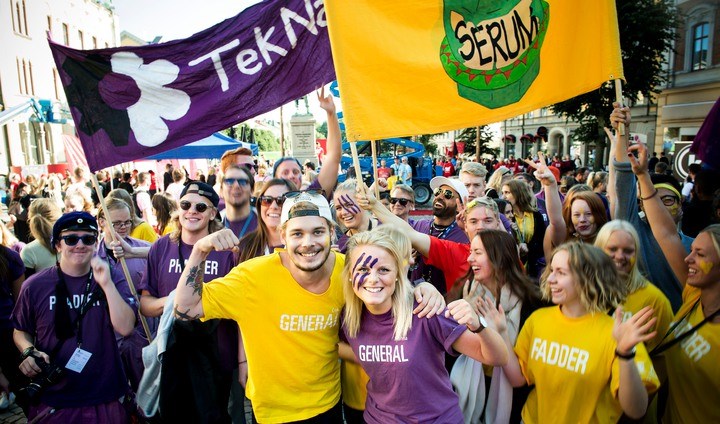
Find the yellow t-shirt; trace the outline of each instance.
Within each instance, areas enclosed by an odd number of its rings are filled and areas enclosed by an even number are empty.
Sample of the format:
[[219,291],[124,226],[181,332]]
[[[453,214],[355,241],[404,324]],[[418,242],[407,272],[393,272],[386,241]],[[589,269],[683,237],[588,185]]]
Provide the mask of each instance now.
[[343,403],[353,409],[362,411],[364,410],[367,396],[367,384],[370,378],[363,369],[361,365],[347,361],[342,361],[341,367],[342,385],[342,391]]
[[[663,422],[672,423],[720,423],[720,323],[708,322],[693,334],[689,335],[682,341],[665,352],[669,389],[669,396]],[[676,315],[675,322],[688,315],[674,330],[672,335],[666,338],[666,342],[689,330],[704,319],[703,304],[697,302],[700,297],[700,290],[686,284],[683,294],[683,304]]]
[[[515,351],[524,375],[529,385],[535,385],[528,398],[522,412],[524,423],[553,422],[564,423],[617,422],[622,412],[616,399],[619,386],[619,365],[614,353],[617,344],[612,336],[614,320],[607,315],[598,313],[577,318],[569,318],[561,313],[559,306],[538,309],[528,318],[517,339]],[[659,384],[645,347],[641,343],[638,347],[635,360],[645,385],[651,390],[655,390]]]
[[147,222],[143,221],[143,222],[134,228],[130,234],[130,237],[141,240],[144,240],[153,243],[159,238],[158,234],[154,230]]
[[176,228],[175,224],[172,222],[171,222],[167,224],[162,233],[161,236],[164,236],[172,233]]
[[673,318],[673,312],[669,301],[662,291],[652,284],[648,282],[646,286],[628,295],[626,300],[622,307],[624,314],[624,320],[626,320],[646,306],[651,306],[653,309],[653,316],[657,319],[654,331],[656,331],[656,336],[645,344],[650,352],[660,342],[665,335]]
[[398,184],[399,180],[399,177],[395,175],[394,175],[387,178],[387,187],[388,191],[392,191],[393,190],[395,185]]
[[325,293],[315,294],[303,289],[282,264],[280,254],[284,249],[276,249],[275,253],[246,261],[238,265],[225,276],[205,284],[202,297],[204,319],[227,318],[237,321],[241,330],[248,363],[247,397],[252,400],[255,415],[260,423],[275,423],[305,420],[327,411],[340,400],[340,370],[337,344],[339,340],[339,318],[344,302],[341,274],[345,259],[344,255],[331,251],[335,261],[329,288]]

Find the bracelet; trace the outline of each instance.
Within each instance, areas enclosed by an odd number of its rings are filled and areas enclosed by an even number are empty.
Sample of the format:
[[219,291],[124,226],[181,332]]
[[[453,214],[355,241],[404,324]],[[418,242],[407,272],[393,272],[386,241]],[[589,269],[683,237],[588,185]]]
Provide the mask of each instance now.
[[634,359],[636,355],[636,350],[634,346],[633,349],[627,354],[621,354],[617,349],[616,347],[615,352],[615,356],[623,360],[629,360]]
[[653,193],[649,196],[645,198],[641,197],[640,196],[640,200],[645,201],[652,199],[654,197],[658,194],[658,190],[656,188]]
[[239,361],[238,364],[248,363],[247,362],[247,360],[242,360],[244,361]]

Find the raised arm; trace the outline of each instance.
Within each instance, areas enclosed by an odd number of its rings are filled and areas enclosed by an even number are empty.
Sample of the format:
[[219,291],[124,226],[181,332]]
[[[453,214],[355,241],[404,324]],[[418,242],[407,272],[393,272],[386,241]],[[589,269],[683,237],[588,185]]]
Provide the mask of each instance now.
[[[681,240],[674,220],[658,195],[657,190],[652,183],[648,170],[648,155],[646,146],[642,144],[636,144],[629,147],[627,155],[632,165],[632,170],[637,178],[644,211],[653,234],[676,277],[683,287],[687,278],[688,268],[684,261],[687,254]],[[638,153],[638,158],[635,158],[634,153]]]
[[330,198],[337,182],[338,172],[341,156],[341,138],[339,124],[336,112],[336,108],[331,94],[325,96],[324,87],[317,93],[319,104],[327,112],[327,124],[328,132],[327,136],[326,153],[318,178],[319,183],[325,192]]
[[538,152],[539,162],[537,163],[529,162],[530,165],[536,168],[535,175],[538,180],[541,181],[545,194],[546,209],[548,217],[549,224],[546,230],[543,245],[545,257],[550,257],[554,248],[559,245],[565,240],[567,233],[566,225],[562,215],[562,205],[556,181],[554,176],[547,166],[545,157],[542,152]]
[[453,348],[457,351],[470,357],[484,364],[495,366],[502,366],[506,364],[508,360],[508,350],[502,337],[493,328],[484,328],[473,308],[465,299],[460,299],[448,304],[447,316],[451,316],[460,324],[466,325],[468,329],[453,344]]
[[356,195],[356,200],[359,206],[372,212],[381,223],[392,226],[408,236],[412,245],[422,256],[427,257],[429,253],[430,245],[430,236],[419,232],[413,229],[412,226],[401,218],[395,215],[374,198],[374,196],[367,191],[359,191]]
[[131,334],[136,324],[135,313],[118,291],[116,286],[110,276],[110,270],[108,264],[98,257],[94,257],[91,263],[94,278],[105,294],[109,311],[111,323],[115,331],[123,336],[127,336]]
[[203,279],[204,262],[209,254],[214,250],[230,250],[236,247],[239,241],[231,229],[224,229],[204,237],[196,242],[179,279],[175,294],[174,311],[176,318],[182,320],[195,320],[203,317],[204,313],[202,305]]

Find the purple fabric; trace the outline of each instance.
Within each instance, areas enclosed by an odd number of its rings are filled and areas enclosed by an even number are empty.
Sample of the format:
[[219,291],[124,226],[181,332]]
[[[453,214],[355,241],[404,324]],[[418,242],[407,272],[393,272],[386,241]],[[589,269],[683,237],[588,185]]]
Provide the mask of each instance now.
[[136,47],[126,47],[81,51],[50,42],[51,48],[90,169],[94,171],[108,166],[149,156],[205,138],[215,132],[272,110],[334,80],[335,76],[323,3],[309,0],[262,1],[239,14],[186,39]]
[[44,424],[90,423],[117,424],[126,424],[130,421],[124,406],[118,400],[114,400],[105,404],[86,407],[55,409],[48,405],[42,404],[30,406],[28,418],[31,421],[39,415],[45,417],[38,421]]
[[[166,296],[177,287],[178,281],[182,273],[182,268],[179,260],[178,245],[170,240],[170,236],[163,236],[152,245],[148,255],[147,269],[137,290],[147,290],[152,296],[160,298]],[[230,371],[236,367],[237,362],[238,337],[237,333],[238,329],[236,322],[229,320],[221,320],[217,330],[218,342],[221,363],[225,369]],[[208,256],[205,262],[204,282],[208,282],[214,279],[225,276],[235,265],[236,260],[232,251],[213,251]],[[187,260],[192,250],[192,246],[181,243],[182,256]]]
[[[10,319],[13,309],[15,303],[13,299],[12,290],[12,283],[25,273],[25,268],[22,260],[19,254],[15,251],[2,245],[0,254],[4,254],[8,263],[8,269],[10,273],[9,278],[0,280],[0,329],[6,330],[13,328]],[[10,347],[12,350],[14,347]]]
[[720,97],[716,102],[705,119],[694,139],[690,152],[697,154],[698,158],[711,167],[715,169],[720,169]]
[[[429,282],[439,290],[444,295],[447,291],[447,287],[444,275],[442,271],[432,266],[426,265],[422,258],[415,263],[415,269],[411,271],[411,277],[410,281],[414,284],[420,280]],[[444,240],[448,240],[459,243],[469,244],[469,240],[465,232],[454,222],[447,230],[440,233],[431,232],[431,228],[432,220],[418,220],[411,224],[415,230],[421,233],[432,235]],[[455,282],[449,282],[450,285]],[[426,280],[427,276],[431,277]]]
[[445,352],[457,355],[452,346],[467,328],[441,314],[429,319],[413,317],[412,327],[405,340],[397,341],[393,340],[393,323],[392,312],[376,316],[364,309],[358,337],[353,339],[348,336],[344,326],[342,336],[350,345],[370,379],[367,386],[367,397],[364,418],[367,423],[424,422],[463,423],[463,417],[457,396],[454,392],[445,365]]
[[[57,407],[73,407],[97,405],[116,400],[127,391],[127,385],[125,381],[115,337],[106,303],[102,302],[95,302],[85,315],[82,322],[83,349],[93,354],[80,374],[66,369],[64,377],[59,383],[46,388],[40,398],[40,402]],[[55,288],[59,280],[57,267],[53,266],[34,274],[24,283],[16,306],[13,312],[13,324],[15,328],[35,336],[34,346],[39,350],[50,355],[58,342],[54,330],[54,320]],[[75,322],[86,285],[88,276],[74,277],[65,275],[65,279],[70,297],[70,319]],[[52,362],[64,368],[77,346],[76,336],[64,341],[57,355],[51,358]],[[124,279],[115,282],[118,292],[135,311],[136,307]],[[91,291],[98,285],[93,281]]]
[[254,231],[258,226],[258,220],[257,215],[252,210],[247,218],[236,221],[229,221],[226,219],[222,220],[225,227],[231,229],[236,236],[240,239],[244,236]]

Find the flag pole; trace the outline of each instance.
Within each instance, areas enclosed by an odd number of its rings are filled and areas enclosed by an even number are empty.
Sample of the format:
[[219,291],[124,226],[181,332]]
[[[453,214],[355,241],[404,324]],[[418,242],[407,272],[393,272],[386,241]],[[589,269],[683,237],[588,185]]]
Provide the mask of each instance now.
[[[92,182],[101,205],[105,217],[106,227],[106,233],[112,241],[115,241],[115,234],[112,228],[107,207],[95,173],[91,173]],[[122,269],[132,295],[139,306],[139,298],[124,257],[119,258]],[[152,336],[145,318],[138,310],[138,315],[147,338],[148,342],[152,342]],[[131,214],[135,213],[132,209],[133,205],[128,205],[131,210]]]
[[375,140],[371,140],[372,163],[373,165],[373,180],[375,189],[375,193],[376,199],[380,198],[379,192],[379,188],[377,182],[378,175],[377,168],[377,153],[376,142]]
[[356,173],[356,180],[361,181],[362,181],[362,176],[357,149],[356,142],[349,142],[351,150],[354,168]]
[[[624,106],[623,98],[622,85],[622,80],[618,78],[614,80],[616,100],[620,105],[620,108]],[[618,125],[618,134],[624,137],[625,133],[625,125]]]

